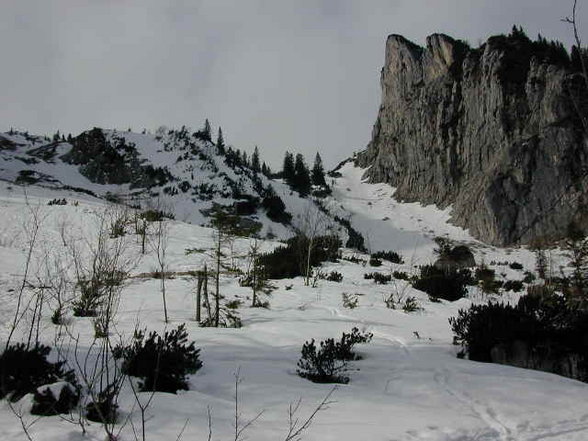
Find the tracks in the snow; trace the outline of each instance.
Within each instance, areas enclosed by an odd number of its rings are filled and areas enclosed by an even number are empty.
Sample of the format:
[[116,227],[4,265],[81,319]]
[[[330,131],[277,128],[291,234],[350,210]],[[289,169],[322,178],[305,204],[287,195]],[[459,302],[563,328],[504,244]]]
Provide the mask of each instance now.
[[480,402],[472,397],[467,393],[454,386],[451,382],[451,375],[449,370],[443,369],[434,373],[434,381],[446,392],[451,396],[469,408],[474,415],[481,420],[496,433],[499,441],[519,441],[519,437],[516,429],[509,426],[507,422],[503,420],[491,406]]

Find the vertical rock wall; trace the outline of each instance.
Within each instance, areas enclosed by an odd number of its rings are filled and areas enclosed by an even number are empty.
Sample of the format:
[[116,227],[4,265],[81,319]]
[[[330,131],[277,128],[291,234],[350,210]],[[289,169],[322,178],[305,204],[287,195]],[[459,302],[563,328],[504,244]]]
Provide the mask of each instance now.
[[397,35],[388,36],[381,79],[382,101],[370,144],[358,157],[358,165],[369,168],[367,175],[372,182],[386,182],[398,188],[396,196],[401,200],[436,204],[441,207],[453,205],[453,221],[484,241],[499,245],[527,243],[538,237],[556,239],[564,235],[571,221],[588,227],[587,193],[588,147],[577,109],[582,110],[586,94],[579,77],[568,62],[559,62],[543,52],[533,53],[537,48],[528,39],[518,42],[503,36],[493,37],[478,49],[470,49],[466,44],[439,33],[427,38],[426,48],[421,47]]

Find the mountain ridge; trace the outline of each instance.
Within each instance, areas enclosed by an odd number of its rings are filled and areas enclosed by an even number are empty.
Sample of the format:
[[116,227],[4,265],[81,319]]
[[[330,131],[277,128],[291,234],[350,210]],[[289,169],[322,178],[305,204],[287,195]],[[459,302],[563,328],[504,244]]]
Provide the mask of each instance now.
[[261,235],[276,234],[280,237],[288,237],[294,233],[288,219],[288,210],[300,211],[295,208],[304,201],[286,185],[253,170],[238,157],[239,153],[231,147],[221,150],[200,132],[192,132],[184,127],[179,129],[160,128],[155,134],[94,128],[67,139],[57,136],[53,139],[21,132],[0,133],[0,179],[17,184],[32,184],[84,193],[133,206],[147,206],[164,203],[166,209],[178,219],[201,225],[208,223],[210,209],[219,206],[238,211],[240,215],[258,223]]

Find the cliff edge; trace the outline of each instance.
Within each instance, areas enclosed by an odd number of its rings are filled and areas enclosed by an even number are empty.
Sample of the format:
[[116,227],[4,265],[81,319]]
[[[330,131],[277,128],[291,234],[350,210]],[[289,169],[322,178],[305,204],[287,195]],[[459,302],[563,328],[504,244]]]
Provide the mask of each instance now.
[[479,48],[473,49],[463,42],[441,34],[430,35],[423,48],[398,35],[389,35],[386,45],[385,63],[381,75],[382,101],[370,144],[358,155],[357,165],[370,168],[365,175],[373,182],[386,182],[397,188],[396,197],[401,200],[435,204],[443,208],[452,205],[454,222],[485,242],[499,245],[524,244],[539,238],[554,240],[565,236],[571,221],[581,227],[588,227],[588,157],[587,130],[581,119],[586,115],[587,92],[579,68],[578,51],[570,57],[561,44],[542,40],[532,41],[515,28],[512,34],[492,37]]

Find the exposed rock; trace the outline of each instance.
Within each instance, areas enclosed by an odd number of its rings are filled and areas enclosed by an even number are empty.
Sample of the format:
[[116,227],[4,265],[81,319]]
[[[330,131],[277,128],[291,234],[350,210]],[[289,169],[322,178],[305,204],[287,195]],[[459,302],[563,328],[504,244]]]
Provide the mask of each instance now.
[[1,136],[0,137],[0,150],[16,150],[17,146],[13,141],[5,137]]
[[[468,228],[473,235],[487,242],[499,245],[526,243],[538,237],[555,239],[563,236],[571,220],[584,227],[588,226],[587,193],[588,147],[575,104],[585,103],[586,93],[565,52],[553,54],[549,45],[532,42],[522,35],[492,37],[478,49],[471,49],[464,43],[438,33],[428,37],[425,49],[397,35],[388,36],[385,63],[381,76],[382,102],[369,145],[357,158],[358,165],[369,168],[367,175],[372,182],[386,182],[397,188],[395,196],[401,200],[436,204],[441,207],[453,206],[452,219],[458,225]],[[577,100],[570,99],[570,92]]]
[[73,139],[71,150],[60,158],[64,161],[71,164],[80,165],[79,172],[93,182],[100,184],[130,184],[130,188],[149,187],[156,185],[162,185],[172,179],[168,171],[160,167],[156,168],[151,165],[142,165],[143,161],[139,159],[134,143],[127,143],[124,137],[112,136],[112,139],[108,139],[100,128],[95,128],[81,134]]

